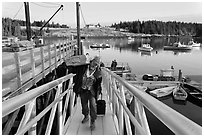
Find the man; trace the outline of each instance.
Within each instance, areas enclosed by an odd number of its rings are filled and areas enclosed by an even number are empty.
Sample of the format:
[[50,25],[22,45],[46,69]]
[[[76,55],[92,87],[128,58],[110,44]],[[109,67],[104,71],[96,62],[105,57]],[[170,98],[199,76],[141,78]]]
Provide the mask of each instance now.
[[[100,59],[99,57],[95,57],[94,59],[90,61],[90,64],[88,68],[83,77],[82,82],[82,86],[80,96],[81,97],[82,113],[84,116],[82,123],[87,123],[85,122],[89,121],[89,112],[90,114],[90,118],[91,118],[90,122],[90,126],[91,130],[94,130],[95,128],[95,121],[97,117],[96,106],[96,100],[98,95],[100,91],[100,88],[97,86],[99,85],[98,83],[102,77],[101,76],[101,71],[99,66],[100,64]],[[88,107],[88,103],[89,101],[89,105]]]

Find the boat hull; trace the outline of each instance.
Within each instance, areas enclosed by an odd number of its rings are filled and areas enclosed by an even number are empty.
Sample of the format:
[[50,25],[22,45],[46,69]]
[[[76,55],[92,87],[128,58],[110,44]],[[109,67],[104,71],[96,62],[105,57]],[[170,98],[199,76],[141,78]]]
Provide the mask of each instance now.
[[110,46],[90,46],[90,48],[110,48]]
[[164,50],[184,50],[182,51],[186,50],[184,51],[188,50],[191,50],[193,48],[189,47],[178,47],[168,46],[164,46]]
[[173,94],[174,99],[177,100],[185,101],[187,99],[188,95],[182,87],[178,87],[174,89]]
[[186,83],[185,82],[182,86],[188,94],[188,100],[194,104],[199,105],[197,106],[202,106],[202,91],[195,87],[189,84]]
[[200,47],[202,45],[200,43],[196,43],[191,45],[193,47]]
[[138,48],[140,51],[144,51],[149,52],[153,50],[153,48],[144,48],[140,47]]
[[170,95],[176,87],[174,86],[172,87],[167,87],[153,90],[149,92],[150,94],[151,95],[158,98]]

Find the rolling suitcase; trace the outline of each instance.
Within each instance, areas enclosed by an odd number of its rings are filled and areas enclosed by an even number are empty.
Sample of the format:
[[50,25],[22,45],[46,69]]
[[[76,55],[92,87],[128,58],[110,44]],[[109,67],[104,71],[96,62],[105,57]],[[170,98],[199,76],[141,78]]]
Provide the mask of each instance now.
[[101,94],[101,99],[96,101],[98,102],[96,103],[97,105],[97,114],[100,115],[105,115],[106,108],[106,104],[105,100],[102,100],[102,96]]

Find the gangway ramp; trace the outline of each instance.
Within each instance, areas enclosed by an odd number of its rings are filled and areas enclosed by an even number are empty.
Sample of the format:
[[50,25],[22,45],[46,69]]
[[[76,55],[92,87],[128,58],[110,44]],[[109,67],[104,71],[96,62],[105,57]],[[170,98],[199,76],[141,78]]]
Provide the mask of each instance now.
[[81,105],[80,97],[77,98],[77,105],[74,113],[73,114],[72,119],[71,119],[66,132],[65,134],[68,135],[117,135],[118,133],[118,128],[114,121],[114,117],[111,109],[110,104],[108,100],[107,94],[105,91],[101,91],[103,92],[102,97],[106,102],[106,114],[104,115],[98,115],[96,120],[95,123],[96,128],[95,129],[91,131],[90,126],[90,121],[86,123],[82,124],[81,122],[83,118],[82,110]]

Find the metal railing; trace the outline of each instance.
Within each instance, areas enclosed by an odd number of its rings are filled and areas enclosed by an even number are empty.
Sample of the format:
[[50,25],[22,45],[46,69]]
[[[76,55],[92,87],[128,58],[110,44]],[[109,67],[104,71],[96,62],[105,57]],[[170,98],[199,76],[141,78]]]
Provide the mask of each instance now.
[[[67,120],[65,120],[67,115],[68,108],[69,107],[71,114],[74,107],[75,95],[73,91],[73,78],[74,74],[70,74],[58,79],[31,90],[4,101],[2,104],[2,117],[4,117],[17,110],[24,106],[28,108],[25,111],[23,117],[21,120],[16,133],[17,135],[21,134],[25,134],[30,129],[34,127],[35,128],[38,121],[51,109],[51,110],[45,133],[46,135],[50,134],[53,124],[54,118],[57,113],[58,117],[58,120],[59,134],[63,134],[64,133],[69,122],[69,120],[71,116],[69,116]],[[45,93],[49,91],[54,88],[57,89],[54,101],[52,102],[37,115],[33,117],[32,114],[34,112],[32,112],[35,106],[35,102],[36,98]],[[67,90],[63,92],[62,87],[63,82],[67,82],[65,81],[69,80],[68,86]],[[65,100],[63,103],[62,98],[66,96]],[[61,108],[63,104],[64,108]],[[68,107],[68,102],[69,102],[69,106]]]
[[[106,68],[102,68],[103,80],[105,86],[107,90],[109,95],[109,99],[111,103],[114,116],[115,117],[116,115],[116,124],[118,124],[118,132],[119,134],[123,134],[124,130],[124,125],[123,121],[125,118],[125,125],[127,133],[131,135],[132,133],[131,127],[130,125],[130,121],[132,122],[135,128],[134,132],[136,133],[134,134],[150,134],[150,132],[149,128],[144,109],[144,107],[146,108],[162,122],[173,132],[176,134],[181,135],[193,134],[194,135],[201,135],[202,133],[202,127],[192,121],[171,108],[146,93],[135,87],[117,75]],[[132,114],[127,107],[125,100],[125,89],[129,92],[134,96],[135,106],[134,105],[135,111],[136,112]]]

